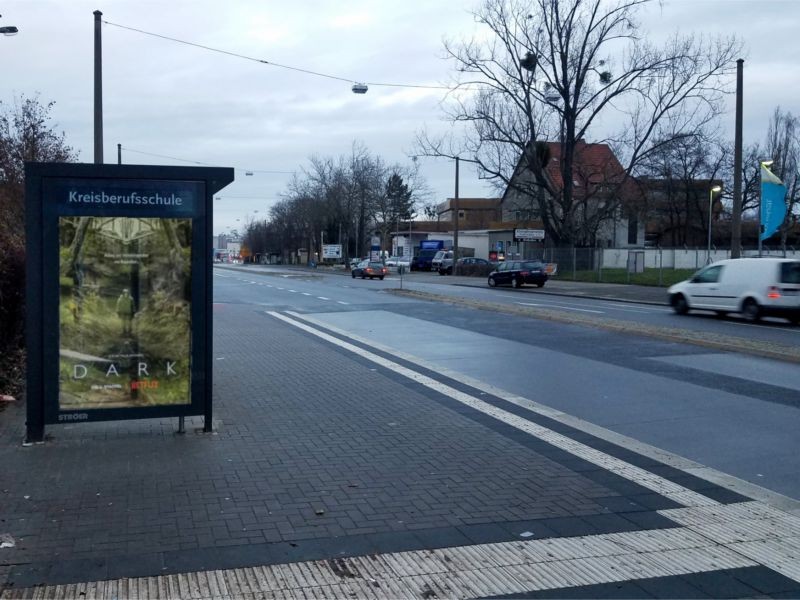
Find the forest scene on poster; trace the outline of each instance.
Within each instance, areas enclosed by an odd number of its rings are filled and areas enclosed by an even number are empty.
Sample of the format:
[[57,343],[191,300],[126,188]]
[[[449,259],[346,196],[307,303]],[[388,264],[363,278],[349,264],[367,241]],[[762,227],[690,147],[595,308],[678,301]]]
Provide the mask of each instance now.
[[59,217],[59,356],[59,410],[77,410],[190,404],[191,310],[191,219],[115,217],[63,217]]

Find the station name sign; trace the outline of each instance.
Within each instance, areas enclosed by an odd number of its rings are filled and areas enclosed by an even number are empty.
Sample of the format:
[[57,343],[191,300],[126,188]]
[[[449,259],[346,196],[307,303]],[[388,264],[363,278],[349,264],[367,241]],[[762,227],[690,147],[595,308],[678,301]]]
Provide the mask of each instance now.
[[104,191],[98,192],[81,193],[76,190],[69,191],[68,203],[101,204],[110,204],[164,206],[181,206],[184,200],[181,196],[177,196],[173,193],[168,196],[162,196],[157,193],[150,195],[139,194],[134,192],[126,195],[122,195],[108,194]]
[[176,215],[194,216],[198,210],[203,208],[203,192],[196,182],[155,181],[76,179],[55,181],[51,188],[51,193],[62,210],[67,212],[76,211],[104,209],[112,211],[116,209],[130,209],[137,212],[144,210],[164,211]]

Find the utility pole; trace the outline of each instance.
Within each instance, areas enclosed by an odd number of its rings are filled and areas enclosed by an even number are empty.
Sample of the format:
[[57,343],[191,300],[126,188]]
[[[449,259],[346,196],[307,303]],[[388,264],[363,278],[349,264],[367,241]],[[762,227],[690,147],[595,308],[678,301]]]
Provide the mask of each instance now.
[[454,237],[453,260],[453,272],[456,273],[456,265],[458,258],[458,244],[459,222],[459,157],[455,156],[455,194],[453,207],[454,211]]
[[122,148],[121,143],[119,143],[117,144],[118,156],[118,163],[116,164],[121,165],[122,163]]
[[742,136],[743,92],[743,59],[737,59],[737,66],[736,103],[734,160],[734,179],[731,248],[731,258],[740,258],[741,251],[742,184],[741,180],[742,164]]
[[102,48],[101,29],[102,25],[101,20],[102,12],[97,9],[94,13],[94,164],[103,164],[103,121],[102,98]]

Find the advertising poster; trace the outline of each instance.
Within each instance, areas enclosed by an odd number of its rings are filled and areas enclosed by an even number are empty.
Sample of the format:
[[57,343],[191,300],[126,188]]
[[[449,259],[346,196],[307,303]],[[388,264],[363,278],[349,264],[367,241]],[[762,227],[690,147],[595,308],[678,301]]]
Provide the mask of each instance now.
[[59,245],[59,410],[82,410],[191,404],[191,257],[192,219],[114,216],[59,216],[58,221]]
[[322,247],[324,260],[330,260],[341,259],[342,255],[342,246],[337,244],[331,244],[329,245],[323,245]]

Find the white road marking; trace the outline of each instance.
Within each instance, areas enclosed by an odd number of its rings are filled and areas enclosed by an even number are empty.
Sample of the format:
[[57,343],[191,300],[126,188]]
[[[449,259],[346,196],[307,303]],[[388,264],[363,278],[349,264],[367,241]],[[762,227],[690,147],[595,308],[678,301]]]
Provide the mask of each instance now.
[[739,326],[750,327],[762,328],[767,329],[772,331],[785,332],[789,333],[800,334],[800,328],[794,327],[795,328],[787,327],[779,327],[739,321],[732,320],[724,322]]
[[348,302],[338,301],[336,302],[342,305],[349,305],[349,303]]
[[307,296],[311,296],[311,294],[306,292],[302,292],[302,295]]
[[[555,446],[673,500],[685,506],[717,505],[716,501],[686,488],[648,471],[630,464],[500,408],[494,406],[482,400],[385,358],[335,337],[308,325],[274,311],[265,311],[270,315],[293,326],[303,330],[414,381],[436,391]],[[288,311],[287,315],[303,320],[303,316]]]
[[576,308],[557,304],[547,303],[533,303],[515,302],[515,304],[526,306],[540,307],[547,308],[553,307],[554,308],[560,308],[564,310],[571,310],[575,311],[591,313],[600,314],[605,314],[604,311]]
[[325,300],[326,301],[330,300],[329,298],[325,297],[318,296],[317,298],[321,300]]
[[[666,307],[662,308],[648,306],[644,306],[632,303],[628,304],[629,303],[624,304],[612,302],[604,302],[604,304],[617,307],[624,308],[628,310],[635,310],[643,312],[647,312],[670,313],[674,311]],[[633,306],[637,307],[635,309],[631,308]]]
[[276,289],[283,291],[285,290],[285,288],[279,287]]
[[601,306],[604,307],[608,307],[608,310],[641,314],[652,314],[653,312],[664,313],[672,312],[667,309],[651,309],[638,307],[636,308],[632,308],[631,305],[623,305],[606,303]]
[[297,291],[292,289],[287,290],[291,293],[297,293]]

